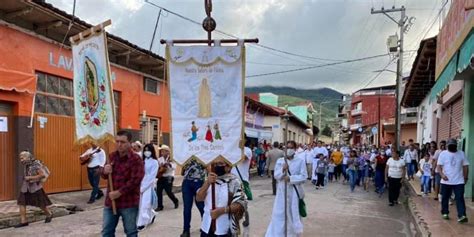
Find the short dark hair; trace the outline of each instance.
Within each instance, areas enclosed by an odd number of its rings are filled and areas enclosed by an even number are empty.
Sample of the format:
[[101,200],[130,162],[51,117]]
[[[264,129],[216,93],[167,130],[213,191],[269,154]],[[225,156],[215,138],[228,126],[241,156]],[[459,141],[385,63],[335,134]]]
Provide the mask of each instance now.
[[412,143],[415,141],[412,139],[407,140]]
[[131,132],[125,130],[121,130],[117,132],[117,136],[126,136],[128,141],[131,142],[132,138],[132,136]]
[[288,144],[292,144],[295,149],[297,146],[295,141],[291,140],[286,143]]
[[276,141],[273,143],[273,147],[278,148],[280,144],[278,143],[280,142]]

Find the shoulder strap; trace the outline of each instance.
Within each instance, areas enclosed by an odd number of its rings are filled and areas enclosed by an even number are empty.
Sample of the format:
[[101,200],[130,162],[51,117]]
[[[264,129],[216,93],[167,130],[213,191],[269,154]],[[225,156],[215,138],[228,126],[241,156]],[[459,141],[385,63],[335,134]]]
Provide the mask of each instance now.
[[243,182],[244,181],[240,172],[239,168],[236,166],[235,167],[237,171],[241,181]]
[[[298,199],[301,199],[299,193],[298,189],[297,189],[296,185],[292,184],[294,185],[292,185],[296,192]],[[288,171],[288,175],[292,176],[291,175],[291,173],[289,167],[289,166],[286,160],[285,161],[288,166],[288,170],[286,171]]]

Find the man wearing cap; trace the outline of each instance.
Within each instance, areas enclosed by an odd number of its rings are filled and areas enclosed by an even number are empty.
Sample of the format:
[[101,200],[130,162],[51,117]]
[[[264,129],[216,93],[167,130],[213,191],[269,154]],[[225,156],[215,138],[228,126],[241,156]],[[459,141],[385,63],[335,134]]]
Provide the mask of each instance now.
[[172,191],[176,167],[176,164],[171,160],[170,155],[170,148],[163,144],[160,148],[161,157],[158,159],[159,167],[157,187],[158,205],[157,211],[163,210],[163,191],[164,189],[169,198],[173,201],[175,209],[177,209],[179,205],[179,202]]
[[457,141],[454,139],[449,139],[447,143],[447,150],[441,152],[439,156],[437,164],[439,167],[439,172],[442,178],[441,183],[442,207],[441,212],[443,219],[449,219],[449,199],[454,191],[459,223],[467,222],[465,202],[464,197],[465,185],[468,179],[468,171],[469,163],[463,152],[457,150]]

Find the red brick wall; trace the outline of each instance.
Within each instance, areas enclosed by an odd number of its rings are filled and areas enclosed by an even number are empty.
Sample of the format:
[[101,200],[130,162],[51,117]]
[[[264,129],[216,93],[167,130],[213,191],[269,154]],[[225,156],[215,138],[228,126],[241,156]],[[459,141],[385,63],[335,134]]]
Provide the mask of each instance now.
[[[367,95],[365,96],[361,96],[353,97],[352,100],[351,110],[355,109],[355,107],[358,102],[362,102],[362,108],[363,114],[361,115],[362,119],[362,125],[367,126],[377,124],[379,120],[378,114],[379,108],[379,95]],[[380,120],[388,119],[395,116],[396,108],[396,101],[394,95],[380,95]],[[351,116],[350,120],[350,124],[355,124],[355,119],[359,116]]]

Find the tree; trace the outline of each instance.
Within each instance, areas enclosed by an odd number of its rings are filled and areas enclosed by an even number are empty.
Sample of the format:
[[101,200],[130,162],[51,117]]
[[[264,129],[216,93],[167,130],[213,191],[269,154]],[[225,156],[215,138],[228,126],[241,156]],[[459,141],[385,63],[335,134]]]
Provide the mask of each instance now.
[[326,136],[331,137],[332,135],[332,131],[331,129],[327,124],[322,131],[321,134]]

